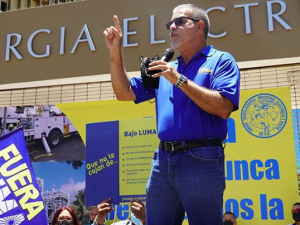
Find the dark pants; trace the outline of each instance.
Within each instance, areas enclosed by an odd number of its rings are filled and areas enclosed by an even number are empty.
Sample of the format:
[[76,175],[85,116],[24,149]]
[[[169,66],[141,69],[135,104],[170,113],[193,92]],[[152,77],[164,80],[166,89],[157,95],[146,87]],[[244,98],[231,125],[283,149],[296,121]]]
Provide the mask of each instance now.
[[181,225],[186,211],[189,225],[222,225],[222,214],[223,194],[225,187],[224,164],[224,149],[219,146],[210,146],[200,148],[188,149],[178,152],[170,152],[159,149],[155,151],[153,159],[151,174],[147,186],[147,197],[146,201],[147,219],[147,225]]

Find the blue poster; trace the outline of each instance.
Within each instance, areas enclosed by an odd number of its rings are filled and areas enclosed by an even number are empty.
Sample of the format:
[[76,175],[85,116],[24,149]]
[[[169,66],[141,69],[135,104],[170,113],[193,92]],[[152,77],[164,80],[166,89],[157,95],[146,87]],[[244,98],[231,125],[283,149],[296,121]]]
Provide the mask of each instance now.
[[115,205],[119,204],[119,121],[113,121],[111,122],[107,122],[87,124],[86,129],[87,136],[86,137],[86,206],[94,206],[111,197],[111,202]]
[[47,222],[45,210],[41,193],[39,189],[28,153],[22,127],[21,127],[5,135],[0,137],[0,224],[18,225],[37,224],[44,225],[48,224]]

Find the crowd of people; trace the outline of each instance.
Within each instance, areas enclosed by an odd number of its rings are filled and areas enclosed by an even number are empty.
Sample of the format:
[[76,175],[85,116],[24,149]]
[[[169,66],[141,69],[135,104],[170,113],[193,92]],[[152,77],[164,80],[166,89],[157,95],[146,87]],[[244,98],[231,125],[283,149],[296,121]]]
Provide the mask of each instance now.
[[[130,217],[126,220],[113,223],[113,225],[146,225],[146,214],[145,205],[141,200],[133,199],[130,204],[130,213],[131,211]],[[84,225],[106,225],[106,215],[113,211],[113,206],[110,202],[110,199],[107,199],[102,202],[96,207],[91,207],[89,211],[89,222]],[[57,210],[54,216],[52,221],[52,225],[82,225],[73,209],[67,206],[64,206]]]
[[[113,223],[111,225],[146,225],[146,206],[141,200],[133,199],[130,204],[130,213],[131,211],[130,217],[126,220]],[[113,212],[113,206],[110,202],[110,199],[106,199],[97,206],[91,207],[89,211],[89,217],[90,221],[86,225],[106,225],[106,218],[107,214]],[[76,214],[73,209],[67,206],[64,206],[57,210],[53,218],[52,225],[81,225],[78,219]],[[293,204],[291,212],[294,223],[287,225],[300,225],[300,201]],[[228,211],[223,214],[222,223],[224,225],[237,225],[237,219],[233,212]]]

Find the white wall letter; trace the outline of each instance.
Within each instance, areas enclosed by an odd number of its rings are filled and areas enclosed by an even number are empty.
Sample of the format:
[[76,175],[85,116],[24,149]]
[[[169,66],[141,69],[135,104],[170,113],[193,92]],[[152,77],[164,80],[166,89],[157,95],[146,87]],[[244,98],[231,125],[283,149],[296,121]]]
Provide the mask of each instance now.
[[255,6],[259,4],[257,3],[252,3],[250,4],[244,4],[238,5],[234,5],[234,8],[237,8],[244,7],[245,19],[246,30],[246,34],[247,34],[251,33],[251,29],[250,18],[249,7],[251,6]]
[[50,45],[46,45],[46,50],[45,54],[43,54],[39,55],[33,52],[32,47],[32,43],[35,36],[40,33],[44,32],[50,34],[51,32],[50,30],[46,29],[42,29],[38,30],[32,33],[29,38],[27,44],[27,48],[30,54],[31,55],[36,58],[41,58],[46,57],[50,55]]
[[[224,31],[223,33],[215,35],[210,33],[209,31],[208,36],[208,37],[215,38],[220,38],[226,35],[227,33],[227,31]],[[206,10],[206,12],[207,14],[212,11],[215,10],[220,10],[224,12],[226,11],[226,8],[224,7],[213,7]]]
[[[279,17],[279,15],[283,14],[286,10],[286,3],[283,1],[279,0],[275,1],[275,0],[273,1],[268,1],[267,4],[268,17],[269,31],[274,31],[274,29],[273,18],[279,22],[286,30],[288,30],[292,29],[288,24]],[[281,10],[277,14],[273,14],[272,11],[272,5],[273,3],[277,3],[281,5]]]
[[[5,61],[9,61],[10,59],[10,50],[14,53],[18,60],[19,59],[23,59],[19,52],[14,48],[19,45],[21,41],[21,35],[17,33],[12,33],[14,34],[7,34],[7,38],[6,49]],[[16,41],[13,45],[9,45],[11,44],[11,37],[14,36],[16,37]]]
[[[89,46],[91,51],[95,51],[95,47],[92,40],[91,36],[88,29],[87,25],[86,23],[83,27],[83,28],[78,38],[71,51],[72,55],[75,52],[79,42],[84,42],[88,41]],[[86,39],[80,39],[82,36],[84,32],[86,36]]]
[[138,43],[134,43],[130,44],[128,42],[128,35],[137,34],[137,31],[133,31],[129,32],[128,29],[128,21],[131,21],[138,20],[138,17],[134,17],[134,18],[123,19],[123,47],[129,47],[138,46]]
[[60,43],[60,55],[63,55],[65,53],[64,50],[65,36],[65,27],[61,27]]
[[155,40],[155,17],[156,16],[152,15],[150,17],[150,26],[151,24],[150,36],[151,44],[155,44],[164,43],[167,41],[163,40]]

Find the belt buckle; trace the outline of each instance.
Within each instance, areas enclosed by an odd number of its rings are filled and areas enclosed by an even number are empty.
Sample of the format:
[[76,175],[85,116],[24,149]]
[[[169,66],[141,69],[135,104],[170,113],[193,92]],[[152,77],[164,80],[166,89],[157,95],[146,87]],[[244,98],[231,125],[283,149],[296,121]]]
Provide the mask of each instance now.
[[[175,147],[173,142],[164,142],[164,148],[168,151],[175,151]],[[170,149],[166,147],[169,145],[171,145],[171,150],[168,150]]]

